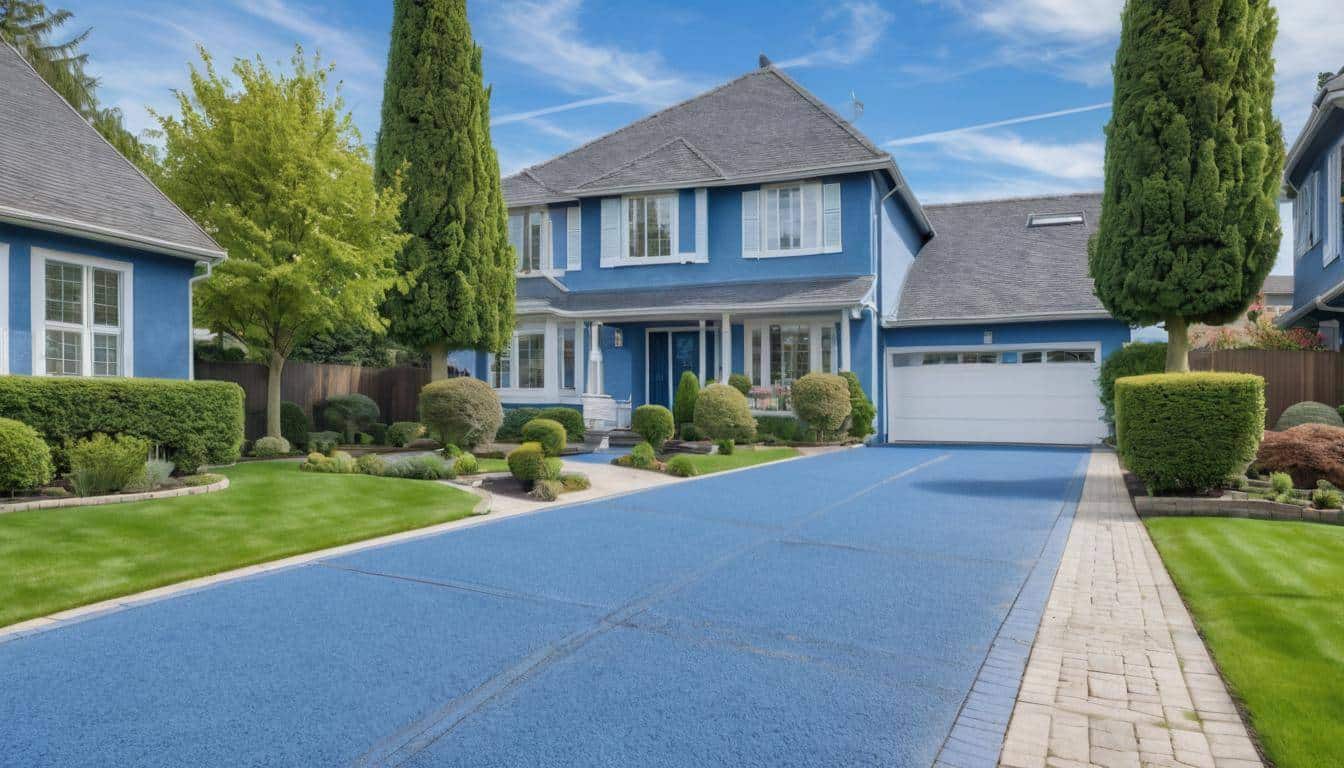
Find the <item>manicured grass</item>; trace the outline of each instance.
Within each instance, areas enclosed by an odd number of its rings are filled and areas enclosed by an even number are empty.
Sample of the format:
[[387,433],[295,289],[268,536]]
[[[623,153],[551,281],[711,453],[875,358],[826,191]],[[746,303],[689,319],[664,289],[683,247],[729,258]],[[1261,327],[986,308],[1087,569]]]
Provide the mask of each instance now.
[[774,447],[764,448],[738,447],[731,455],[712,454],[706,455],[685,454],[698,469],[700,474],[707,474],[756,465],[799,456],[798,450],[791,447]]
[[301,473],[296,462],[253,462],[220,471],[231,479],[230,489],[210,494],[134,503],[28,511],[0,514],[0,626],[78,606],[213,573],[464,517],[472,511],[478,497],[436,482],[351,475]]
[[498,458],[478,458],[478,465],[480,473],[497,472],[505,472],[509,471],[506,459]]
[[1271,759],[1281,768],[1311,768],[1344,765],[1344,633],[1344,527],[1317,524],[1206,518],[1162,518],[1147,520],[1150,533],[1235,694],[1246,703],[1253,725]]

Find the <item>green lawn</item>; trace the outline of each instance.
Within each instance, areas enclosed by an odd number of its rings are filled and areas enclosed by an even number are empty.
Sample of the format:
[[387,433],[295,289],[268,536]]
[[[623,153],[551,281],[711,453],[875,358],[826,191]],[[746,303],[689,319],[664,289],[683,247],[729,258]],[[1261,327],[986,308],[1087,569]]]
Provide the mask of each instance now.
[[478,464],[479,472],[483,473],[498,472],[508,472],[509,470],[506,459],[498,458],[478,458]]
[[1208,518],[1160,518],[1147,520],[1150,533],[1234,692],[1246,703],[1255,729],[1271,759],[1281,768],[1312,768],[1344,765],[1344,609],[1344,527],[1316,524]]
[[231,487],[222,492],[144,502],[17,512],[0,516],[0,626],[78,606],[201,576],[306,552],[461,518],[470,513],[478,497],[461,490],[435,482],[351,475],[301,473],[296,462],[252,462],[221,471],[231,479]]
[[699,470],[700,474],[707,474],[756,465],[799,456],[798,450],[791,447],[776,447],[762,448],[738,447],[731,455],[710,454],[706,455],[686,454]]

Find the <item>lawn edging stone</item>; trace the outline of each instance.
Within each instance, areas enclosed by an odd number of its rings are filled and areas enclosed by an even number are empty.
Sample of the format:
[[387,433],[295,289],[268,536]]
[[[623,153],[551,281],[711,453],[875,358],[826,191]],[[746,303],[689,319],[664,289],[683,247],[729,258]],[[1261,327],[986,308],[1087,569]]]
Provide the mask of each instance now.
[[1135,496],[1132,500],[1139,517],[1213,517],[1322,523],[1344,525],[1344,510],[1334,509],[1322,509],[1261,499],[1244,498],[1208,498]]
[[191,486],[157,491],[84,497],[75,496],[63,498],[43,499],[7,504],[0,504],[0,514],[32,510],[136,502],[184,496],[198,495],[227,489],[231,483],[227,477],[222,477],[219,481],[202,486]]

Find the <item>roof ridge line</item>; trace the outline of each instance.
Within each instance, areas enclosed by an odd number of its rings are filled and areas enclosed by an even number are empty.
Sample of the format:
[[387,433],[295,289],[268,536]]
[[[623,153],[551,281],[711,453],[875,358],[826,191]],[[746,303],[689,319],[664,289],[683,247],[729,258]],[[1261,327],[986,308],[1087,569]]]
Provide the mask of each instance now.
[[691,142],[683,137],[676,137],[684,143],[687,148],[722,178],[727,179],[727,174],[713,161],[709,158],[696,146]]
[[878,157],[889,157],[890,153],[884,152],[867,137],[842,118],[832,109],[799,83],[785,73],[772,63],[763,69],[773,74],[788,85],[802,97],[834,122]]
[[[680,142],[714,171],[720,179],[727,179],[722,170],[703,156],[691,143],[681,136],[676,136],[651,150],[627,162],[588,180],[569,191],[579,191],[593,184],[627,169],[644,160],[649,158],[674,144]],[[535,180],[535,176],[528,172],[529,176]],[[543,187],[547,186],[542,182]]]
[[[48,90],[111,150],[113,154],[128,166],[147,183],[160,196],[223,254],[227,254],[226,249],[198,222],[170,197],[134,163],[122,153],[60,94],[8,40],[0,39],[18,58],[23,65],[41,82],[42,86]],[[197,248],[186,243],[177,243],[188,248]]]
[[1014,196],[998,198],[983,198],[971,200],[926,204],[924,208],[940,208],[997,203],[1022,202],[1051,199],[1098,196],[1103,194],[1102,189],[1092,191],[1081,191],[1062,193],[1052,193],[1033,195]]

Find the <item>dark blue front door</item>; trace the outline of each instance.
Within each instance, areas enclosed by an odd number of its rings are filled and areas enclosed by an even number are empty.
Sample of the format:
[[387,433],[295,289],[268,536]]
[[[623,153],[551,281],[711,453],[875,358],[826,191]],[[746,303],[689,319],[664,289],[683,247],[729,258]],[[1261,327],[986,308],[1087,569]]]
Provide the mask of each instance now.
[[649,373],[649,402],[670,408],[668,352],[669,336],[667,332],[649,333],[647,350]]
[[672,386],[674,394],[684,372],[689,371],[698,376],[699,372],[699,331],[672,332]]
[[[648,348],[649,382],[649,402],[671,408],[674,393],[683,372],[690,371],[698,376],[700,362],[699,335],[698,331],[653,332],[649,334]],[[707,355],[712,355],[712,348],[707,344]]]

